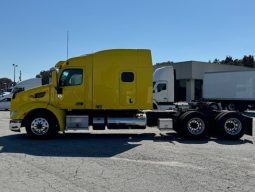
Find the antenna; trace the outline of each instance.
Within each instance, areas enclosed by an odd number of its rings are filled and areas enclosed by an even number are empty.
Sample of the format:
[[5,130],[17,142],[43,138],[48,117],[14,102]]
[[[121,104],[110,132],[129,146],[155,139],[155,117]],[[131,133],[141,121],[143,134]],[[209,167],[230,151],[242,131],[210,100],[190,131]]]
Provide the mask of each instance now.
[[66,49],[67,53],[66,52],[67,56],[66,60],[68,60],[68,56],[69,48],[69,31],[67,29],[67,43],[66,41],[67,45],[67,51]]

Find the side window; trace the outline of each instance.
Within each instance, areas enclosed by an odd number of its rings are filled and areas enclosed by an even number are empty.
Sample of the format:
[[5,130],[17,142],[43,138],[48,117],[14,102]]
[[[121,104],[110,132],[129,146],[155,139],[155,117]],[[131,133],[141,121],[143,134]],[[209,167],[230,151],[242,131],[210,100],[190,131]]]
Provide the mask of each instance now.
[[121,74],[121,78],[122,82],[133,82],[134,80],[134,73],[132,72],[124,72]]
[[69,86],[80,85],[82,84],[83,76],[83,70],[81,69],[67,69],[63,71],[61,75],[59,83],[61,87],[65,86]]
[[166,84],[165,83],[161,83],[157,85],[157,92],[162,92],[160,91],[166,90]]

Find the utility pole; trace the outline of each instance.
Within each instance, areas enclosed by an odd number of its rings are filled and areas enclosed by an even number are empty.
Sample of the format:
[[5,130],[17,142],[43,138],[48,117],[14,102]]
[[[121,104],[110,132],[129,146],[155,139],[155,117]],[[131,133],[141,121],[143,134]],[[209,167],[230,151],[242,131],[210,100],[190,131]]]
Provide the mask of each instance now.
[[16,73],[15,75],[16,71],[16,67],[18,67],[18,65],[14,64],[13,63],[14,71],[14,86],[16,84],[15,77]]

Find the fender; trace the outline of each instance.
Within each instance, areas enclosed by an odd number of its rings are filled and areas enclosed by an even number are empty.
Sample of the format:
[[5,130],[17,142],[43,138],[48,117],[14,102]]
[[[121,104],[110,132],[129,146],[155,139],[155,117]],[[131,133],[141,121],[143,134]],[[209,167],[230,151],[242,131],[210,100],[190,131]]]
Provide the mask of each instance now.
[[27,103],[23,105],[19,106],[19,110],[12,110],[11,117],[11,119],[22,120],[24,120],[27,115],[31,112],[35,110],[37,110],[42,109],[47,110],[54,114],[59,124],[60,131],[64,131],[65,127],[65,111],[57,108],[44,102],[36,102],[38,103],[33,103],[27,104]]

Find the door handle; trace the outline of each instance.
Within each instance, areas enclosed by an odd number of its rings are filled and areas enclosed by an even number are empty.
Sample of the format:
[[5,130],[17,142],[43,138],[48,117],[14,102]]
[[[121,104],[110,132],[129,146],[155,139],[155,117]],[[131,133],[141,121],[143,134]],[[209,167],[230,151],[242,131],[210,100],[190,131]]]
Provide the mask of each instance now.
[[83,104],[83,102],[76,102],[75,105],[78,106],[82,106]]

